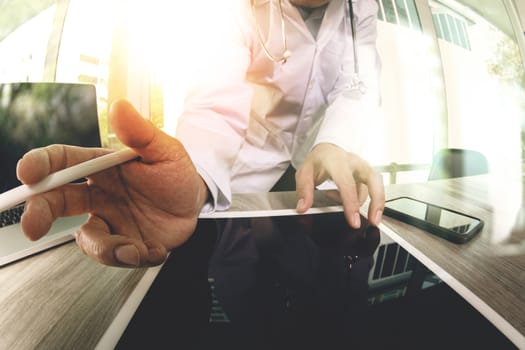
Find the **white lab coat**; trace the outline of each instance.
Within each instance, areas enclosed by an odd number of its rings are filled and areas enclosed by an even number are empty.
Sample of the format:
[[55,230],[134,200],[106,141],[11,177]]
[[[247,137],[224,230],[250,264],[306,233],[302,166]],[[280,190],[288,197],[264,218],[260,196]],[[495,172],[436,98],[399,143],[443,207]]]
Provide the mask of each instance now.
[[375,0],[353,0],[359,62],[359,77],[366,87],[363,91],[349,88],[354,71],[353,48],[346,0],[332,0],[327,8],[316,39],[306,26],[298,10],[287,0],[282,0],[288,48],[292,54],[286,63],[274,63],[267,58],[259,42],[254,17],[269,50],[276,56],[281,56],[284,51],[277,0],[255,0],[253,12],[249,0],[216,1],[228,7],[229,18],[222,18],[217,28],[211,29],[209,46],[217,44],[201,72],[194,77],[194,85],[186,101],[183,113],[180,117],[176,135],[183,143],[213,196],[215,209],[222,210],[230,205],[231,193],[268,191],[284,172],[290,163],[299,167],[313,146],[323,142],[333,143],[350,152],[360,153],[379,98],[378,85],[379,61],[375,45],[377,5]]

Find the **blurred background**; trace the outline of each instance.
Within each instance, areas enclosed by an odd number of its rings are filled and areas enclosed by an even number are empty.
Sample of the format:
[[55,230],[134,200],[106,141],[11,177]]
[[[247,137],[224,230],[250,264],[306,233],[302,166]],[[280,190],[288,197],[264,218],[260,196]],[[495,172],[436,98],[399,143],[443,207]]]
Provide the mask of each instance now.
[[[434,153],[441,148],[466,148],[480,151],[487,157],[491,168],[521,178],[524,160],[525,76],[523,62],[524,39],[523,24],[525,13],[524,0],[377,0],[379,7],[378,47],[382,61],[382,124],[378,125],[364,156],[384,174],[385,184],[426,181]],[[95,84],[97,92],[99,117],[103,146],[119,147],[107,121],[108,104],[116,98],[127,97],[145,116],[170,133],[176,128],[177,118],[182,109],[187,83],[196,69],[213,55],[205,38],[214,30],[205,24],[211,17],[221,16],[212,0],[170,2],[166,1],[82,0],[1,0],[0,5],[0,82],[78,82]]]

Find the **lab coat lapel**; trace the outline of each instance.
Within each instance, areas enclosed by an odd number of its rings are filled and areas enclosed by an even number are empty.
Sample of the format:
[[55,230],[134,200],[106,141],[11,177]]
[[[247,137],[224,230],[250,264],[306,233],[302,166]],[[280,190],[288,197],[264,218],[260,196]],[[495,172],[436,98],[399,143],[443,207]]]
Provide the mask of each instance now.
[[[344,5],[345,0],[332,0],[329,4],[327,9],[318,34],[317,42],[322,45],[329,40],[332,32],[340,25],[340,21],[345,10]],[[312,42],[316,42],[316,40],[311,33],[305,24],[298,9],[287,0],[283,0],[282,5],[284,16],[288,26],[295,27],[301,34],[305,38]],[[262,6],[270,6],[269,12],[270,11],[276,15],[278,15],[279,11],[277,3],[269,0],[250,0],[253,1],[254,7],[256,9]],[[262,28],[265,32],[269,28]],[[261,24],[265,21],[259,20]]]
[[288,23],[289,23],[298,30],[301,34],[303,36],[313,43],[315,40],[304,22],[298,9],[288,1],[283,1],[282,5],[283,9],[284,15]]
[[[256,17],[255,22],[256,30],[260,31],[262,38],[267,46],[273,50],[278,47],[282,46],[281,17],[278,2],[278,0],[249,0],[253,2],[252,14]],[[286,34],[285,34],[290,46],[294,46],[294,40],[315,42],[296,7],[291,4],[288,0],[282,0],[283,17],[285,22]],[[292,32],[299,31],[299,40],[296,35]]]
[[[283,1],[283,10],[288,21],[300,31],[302,35],[313,42],[317,42],[320,47],[324,46],[331,38],[334,31],[336,31],[345,15],[345,0],[331,0],[327,8],[319,31],[317,37],[317,41],[313,36],[305,24],[298,9],[288,1]],[[267,0],[258,0],[262,2]]]
[[332,0],[326,10],[319,32],[317,38],[317,40],[319,47],[323,47],[332,37],[332,33],[341,25],[341,21],[345,16],[345,0]]

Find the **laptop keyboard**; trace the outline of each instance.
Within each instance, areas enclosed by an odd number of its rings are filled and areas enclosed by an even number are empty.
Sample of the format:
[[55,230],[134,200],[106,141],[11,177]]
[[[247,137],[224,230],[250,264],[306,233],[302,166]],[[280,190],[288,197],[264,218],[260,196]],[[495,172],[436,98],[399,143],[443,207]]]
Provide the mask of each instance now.
[[19,223],[21,217],[24,210],[24,205],[21,205],[16,207],[0,212],[0,227],[3,227]]

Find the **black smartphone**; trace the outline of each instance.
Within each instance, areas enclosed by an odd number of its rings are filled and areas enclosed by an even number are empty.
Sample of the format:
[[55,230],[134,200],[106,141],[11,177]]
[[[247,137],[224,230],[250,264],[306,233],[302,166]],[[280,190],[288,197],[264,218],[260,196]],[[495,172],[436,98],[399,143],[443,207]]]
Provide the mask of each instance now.
[[385,207],[384,214],[410,224],[453,242],[458,243],[464,243],[471,239],[476,233],[480,231],[484,224],[482,220],[467,214],[441,207],[412,198],[408,197],[399,197],[385,202]]

